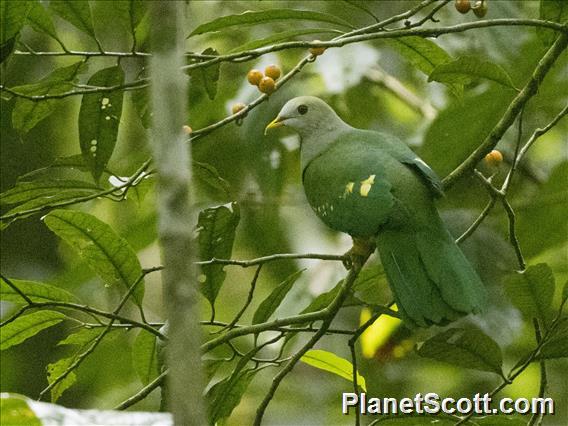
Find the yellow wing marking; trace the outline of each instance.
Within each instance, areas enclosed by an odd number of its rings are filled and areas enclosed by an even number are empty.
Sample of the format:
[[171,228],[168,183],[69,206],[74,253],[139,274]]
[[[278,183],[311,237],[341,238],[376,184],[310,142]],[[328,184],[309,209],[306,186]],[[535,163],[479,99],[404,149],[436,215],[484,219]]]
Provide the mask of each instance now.
[[369,192],[370,192],[371,188],[374,183],[376,175],[372,174],[374,175],[371,175],[366,179],[362,181],[361,180],[360,195],[363,197],[367,197]]

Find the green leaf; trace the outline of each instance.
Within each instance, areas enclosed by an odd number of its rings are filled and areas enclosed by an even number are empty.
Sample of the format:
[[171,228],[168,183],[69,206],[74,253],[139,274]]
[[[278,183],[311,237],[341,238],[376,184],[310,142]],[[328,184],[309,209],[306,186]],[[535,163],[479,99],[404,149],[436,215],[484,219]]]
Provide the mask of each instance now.
[[[94,272],[102,278],[106,285],[116,285],[121,287],[124,294],[142,275],[142,270],[137,256],[126,240],[116,234],[111,227],[90,214],[71,210],[54,210],[44,217],[44,221],[49,228],[76,250]],[[144,280],[142,279],[132,294],[136,302],[141,307],[144,294]]]
[[192,171],[193,177],[202,182],[214,190],[219,191],[223,197],[228,199],[232,198],[230,184],[224,179],[223,179],[215,168],[209,164],[195,161],[192,161]]
[[42,330],[57,324],[65,319],[65,315],[54,311],[45,310],[18,317],[18,318],[4,326],[0,335],[0,350],[4,350],[19,344],[32,337]]
[[[330,372],[349,381],[352,381],[353,375],[353,367],[352,363],[345,359],[340,357],[333,353],[323,350],[310,350],[299,359],[303,362],[318,369]],[[366,386],[365,379],[357,371],[357,383],[365,393],[366,391]]]
[[510,76],[500,65],[484,60],[483,58],[471,56],[464,56],[453,61],[440,64],[433,69],[429,76],[428,81],[437,81],[443,83],[467,85],[471,82],[473,78],[481,78],[493,81],[506,87],[516,89]]
[[[58,342],[58,346],[72,345],[73,346],[84,346],[90,343],[94,340],[100,335],[103,330],[102,328],[81,328],[76,332],[69,335],[64,339]],[[112,333],[112,330],[109,332]]]
[[154,335],[142,329],[134,342],[132,349],[132,360],[134,368],[138,375],[143,385],[147,385],[149,383],[159,375],[159,368],[157,348],[157,337]]
[[16,214],[20,214],[16,219],[16,220],[25,218],[31,215],[42,212],[52,207],[57,203],[64,202],[70,202],[82,197],[93,195],[97,191],[89,190],[70,190],[50,195],[42,195],[19,205],[13,208],[6,213],[5,216]]
[[0,205],[9,205],[18,204],[31,201],[39,197],[55,195],[59,193],[67,191],[86,190],[92,190],[93,193],[102,189],[91,183],[77,180],[69,180],[48,179],[29,182],[20,182],[13,188],[0,194]]
[[247,364],[257,351],[253,349],[240,359],[230,376],[220,381],[211,387],[207,393],[206,398],[209,403],[208,415],[210,424],[216,424],[218,420],[229,417],[234,408],[239,404],[242,397],[254,376],[260,370],[256,369],[245,369]]
[[[39,282],[24,280],[10,279],[11,282],[34,302],[47,302],[51,301],[66,302],[78,302],[77,297],[63,289],[43,283]],[[25,303],[24,299],[8,285],[8,283],[2,278],[0,281],[0,300],[18,303]]]
[[90,6],[88,1],[62,0],[51,0],[48,8],[54,12],[62,18],[69,22],[77,28],[95,38],[95,35],[92,16]]
[[513,91],[503,89],[499,87],[476,96],[466,97],[463,102],[457,102],[440,112],[426,133],[420,154],[421,158],[435,170],[439,176],[445,176],[470,155],[489,134],[492,129],[503,115],[514,95]]
[[25,397],[21,397],[16,394],[1,393],[0,398],[0,411],[3,424],[11,426],[41,426],[42,424],[34,412],[29,406]]
[[568,320],[566,317],[557,327],[546,343],[545,342],[536,358],[537,360],[544,359],[549,359],[564,358],[568,357]]
[[533,266],[529,266],[524,272],[517,272],[509,276],[505,281],[505,290],[509,298],[528,320],[532,320],[535,317],[546,322],[550,319],[551,313],[551,306],[555,288],[555,280],[551,269],[546,263],[541,263]]
[[[566,23],[568,20],[568,3],[564,0],[541,0],[540,5],[540,19],[542,20],[562,23]],[[536,28],[537,33],[543,44],[548,45],[553,43],[560,33],[553,30],[540,27]]]
[[324,34],[328,33],[343,34],[343,32],[338,30],[322,28],[309,28],[307,29],[302,29],[290,30],[272,34],[270,36],[260,39],[256,39],[230,50],[228,53],[232,53],[255,49],[280,42],[287,41],[299,36],[311,34]]
[[[126,1],[115,2],[113,5],[114,11],[121,23],[129,32],[133,38],[133,43],[136,42],[136,31],[147,11],[147,2],[143,0],[128,0]],[[134,44],[134,50],[136,50],[136,44]]]
[[[72,89],[71,83],[76,81],[77,76],[85,70],[86,66],[84,62],[80,61],[66,67],[58,68],[38,82],[27,85],[12,87],[11,89],[18,93],[31,96],[46,95],[54,95],[66,92]],[[54,111],[57,104],[58,99],[51,99],[36,101],[22,98],[18,98],[12,112],[12,122],[15,129],[22,133],[26,133],[42,120],[48,116]]]
[[265,322],[276,310],[280,305],[294,284],[305,269],[294,272],[290,275],[281,283],[263,300],[254,313],[252,323],[256,324]]
[[147,88],[145,88],[140,90],[132,91],[130,98],[134,106],[136,112],[141,121],[142,126],[146,129],[150,128],[151,124],[151,107],[149,97],[149,92]]
[[[210,100],[214,99],[217,93],[217,84],[220,74],[220,63],[218,63],[205,67],[198,68],[193,72],[197,75],[206,91]],[[219,54],[216,49],[211,48],[207,48],[201,53],[204,55],[209,55],[218,56]]]
[[[95,180],[99,180],[113,152],[117,139],[120,120],[122,112],[123,94],[122,89],[110,92],[87,94],[83,95],[79,116],[79,136],[81,150],[85,163],[89,168]],[[118,66],[102,69],[93,74],[87,84],[93,86],[110,87],[124,84],[124,73],[119,64]]]
[[385,299],[382,289],[387,286],[386,275],[381,264],[377,266],[368,266],[361,271],[357,277],[352,287],[353,294],[361,301],[368,304],[384,304],[389,302]]
[[47,171],[54,169],[61,168],[67,168],[76,169],[82,171],[88,171],[87,167],[85,166],[82,154],[78,154],[69,156],[57,158],[48,166],[33,170],[18,177],[17,182],[19,183],[32,180],[38,175],[40,175]]
[[35,31],[44,33],[48,35],[57,41],[63,46],[63,45],[57,33],[50,15],[43,6],[40,2],[34,1],[29,13],[27,17],[28,22]]
[[[405,37],[387,40],[387,43],[393,47],[397,52],[407,60],[416,68],[429,76],[436,67],[452,60],[451,56],[443,49],[431,40],[415,36]],[[463,90],[463,85],[454,83],[445,83],[457,97],[461,97]]]
[[28,1],[2,1],[0,4],[0,45],[4,46],[9,41],[16,38],[24,24],[33,2]]
[[[70,335],[64,340],[59,343],[59,345],[72,345],[76,347],[72,355],[60,359],[54,363],[47,364],[47,380],[50,385],[56,381],[68,368],[76,362],[78,358],[100,335],[105,330],[101,328],[97,329],[87,329],[83,328],[77,332]],[[73,385],[77,380],[76,369],[71,372],[51,389],[51,398],[53,402],[57,401],[65,391]]]
[[562,295],[562,300],[563,302],[567,300],[568,300],[568,280],[564,285]]
[[501,350],[495,341],[480,331],[475,329],[464,329],[452,328],[436,335],[424,342],[417,351],[420,356],[433,359],[455,365],[459,367],[491,372],[503,376],[502,369],[502,355]]
[[[230,203],[228,204],[203,210],[199,215],[197,227],[199,252],[202,260],[209,260],[215,258],[227,259],[231,256],[235,233],[240,217],[239,209],[237,203]],[[216,298],[225,278],[226,274],[224,270],[224,265],[212,264],[210,265],[202,265],[199,280],[201,283],[201,291],[213,307]]]
[[247,11],[241,14],[231,15],[221,17],[201,25],[191,32],[188,38],[197,35],[213,32],[230,27],[257,24],[283,20],[303,20],[325,22],[347,27],[352,28],[351,24],[344,20],[335,16],[325,13],[305,10],[283,9],[271,9],[262,11]]
[[566,235],[568,235],[568,215],[566,215],[566,207],[568,199],[568,189],[566,185],[568,181],[568,161],[563,161],[554,167],[550,173],[547,181],[539,185],[538,191],[531,197],[529,202],[522,204],[515,208],[517,215],[517,235],[522,244],[523,252],[526,257],[532,257],[554,247],[562,247],[566,242]]
[[13,51],[15,46],[16,40],[16,36],[8,40],[4,43],[0,44],[0,63],[1,65],[4,61],[4,60],[8,58]]

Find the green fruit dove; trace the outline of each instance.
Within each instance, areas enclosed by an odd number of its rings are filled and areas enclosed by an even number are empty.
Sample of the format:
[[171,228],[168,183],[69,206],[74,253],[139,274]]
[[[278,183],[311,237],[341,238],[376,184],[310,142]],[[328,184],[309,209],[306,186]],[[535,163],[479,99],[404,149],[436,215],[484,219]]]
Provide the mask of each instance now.
[[441,181],[431,168],[401,141],[390,135],[378,132],[353,128],[344,122],[328,104],[316,97],[302,96],[288,101],[266,129],[287,125],[300,135],[302,180],[308,201],[318,217],[330,228],[349,234],[355,243],[351,253],[363,252],[376,245],[399,311],[409,326],[427,327],[433,324],[443,325],[469,313],[479,313],[485,304],[486,291],[478,275],[456,244],[441,220],[433,200],[443,194]]

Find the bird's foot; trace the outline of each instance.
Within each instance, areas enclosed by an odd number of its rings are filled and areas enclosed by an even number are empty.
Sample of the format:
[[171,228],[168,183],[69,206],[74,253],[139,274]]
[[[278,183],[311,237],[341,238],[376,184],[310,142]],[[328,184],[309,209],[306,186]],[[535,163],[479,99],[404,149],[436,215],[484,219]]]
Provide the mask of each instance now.
[[344,255],[344,259],[342,262],[344,266],[349,271],[353,266],[355,264],[361,265],[376,248],[376,244],[373,238],[359,238],[353,237],[353,245],[351,249],[347,251]]

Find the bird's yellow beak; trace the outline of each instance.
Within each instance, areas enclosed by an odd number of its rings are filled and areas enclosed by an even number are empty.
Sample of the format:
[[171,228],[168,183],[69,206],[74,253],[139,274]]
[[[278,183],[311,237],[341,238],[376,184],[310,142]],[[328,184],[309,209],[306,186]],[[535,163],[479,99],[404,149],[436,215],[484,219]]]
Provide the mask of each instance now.
[[268,130],[283,126],[285,125],[284,122],[284,121],[281,117],[277,116],[276,118],[267,125],[265,129],[264,134],[265,135],[267,134]]

